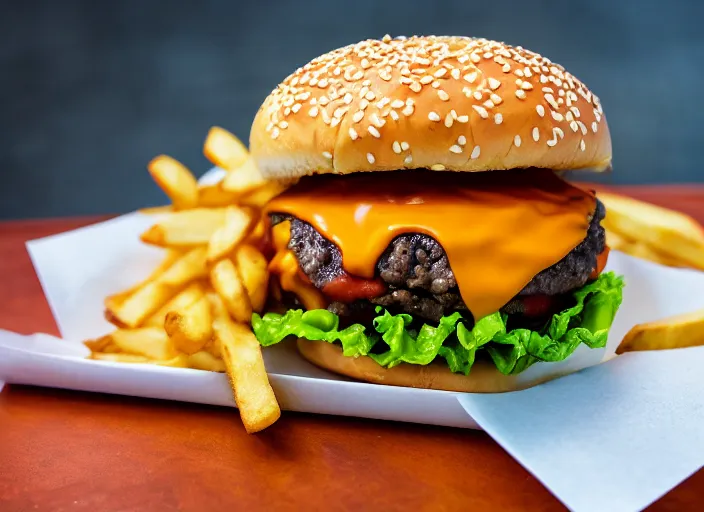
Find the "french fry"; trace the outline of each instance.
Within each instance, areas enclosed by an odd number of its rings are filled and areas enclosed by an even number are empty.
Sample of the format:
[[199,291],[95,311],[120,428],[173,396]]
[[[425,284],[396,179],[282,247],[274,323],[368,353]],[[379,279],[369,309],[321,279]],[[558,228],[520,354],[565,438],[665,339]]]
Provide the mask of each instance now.
[[266,259],[261,252],[251,245],[241,245],[235,253],[235,262],[241,276],[243,284],[247,292],[253,311],[261,312],[264,306],[267,294],[268,274],[268,264]]
[[236,168],[232,168],[228,174],[223,179],[222,184],[222,188],[226,191],[243,195],[253,191],[263,186],[267,182],[261,174],[252,157],[248,157],[246,161],[240,166]]
[[198,301],[179,311],[173,311],[166,314],[164,325],[164,329],[177,349],[186,354],[193,354],[202,350],[212,335],[212,318],[209,300],[203,295]]
[[215,318],[213,325],[215,334],[219,342],[231,387],[246,431],[252,433],[263,430],[278,420],[281,414],[280,408],[268,379],[259,343],[249,327],[233,322],[222,305],[214,308]]
[[221,184],[218,184],[213,185],[201,186],[198,191],[199,195],[198,204],[201,207],[208,207],[213,208],[230,206],[238,202],[239,195],[222,189]]
[[212,127],[209,131],[204,144],[204,153],[205,157],[218,167],[227,170],[237,169],[243,166],[245,162],[249,157],[249,153],[247,149],[238,138],[228,131],[220,127]]
[[236,321],[243,323],[250,323],[252,314],[252,307],[248,295],[238,271],[231,259],[224,259],[217,262],[213,267],[210,274],[212,286],[224,302],[227,309]]
[[216,357],[207,351],[200,351],[187,356],[187,361],[188,367],[201,370],[215,372],[225,372],[226,370],[225,363],[218,357]]
[[181,256],[164,272],[152,281],[148,282],[139,288],[122,302],[110,308],[110,312],[122,323],[130,327],[137,327],[142,321],[153,313],[174,296],[184,287],[193,281],[206,277],[208,273],[206,265],[206,247],[199,247],[188,252]]
[[160,155],[153,159],[148,165],[148,171],[157,184],[171,200],[175,209],[182,209],[195,208],[198,203],[198,186],[196,178],[193,175],[185,166],[176,160],[166,155]]
[[636,242],[625,247],[623,251],[633,256],[660,264],[665,266],[676,267],[687,267],[688,263],[668,254],[664,254],[657,249],[650,246],[644,243]]
[[125,363],[149,363],[152,361],[150,359],[144,356],[132,354],[116,353],[109,353],[95,352],[91,354],[90,359],[106,361]]
[[272,199],[282,193],[287,188],[286,184],[278,182],[265,182],[253,190],[246,193],[240,200],[242,204],[254,206],[261,208]]
[[178,355],[171,341],[163,329],[153,328],[140,328],[136,329],[119,329],[92,342],[97,346],[102,343],[117,345],[120,351],[128,354],[139,355],[154,360],[168,360]]
[[598,197],[604,203],[607,212],[602,224],[607,232],[615,233],[627,239],[635,240],[652,248],[662,254],[684,263],[691,267],[704,270],[704,229],[693,219],[685,214],[633,199],[615,194],[605,193],[599,193]]
[[662,320],[636,325],[628,332],[617,349],[616,353],[620,354],[630,351],[657,350],[681,348],[704,345],[704,309],[693,312],[674,316]]
[[242,240],[244,240],[251,230],[253,226],[254,217],[251,211],[232,206],[226,209],[226,215],[224,224],[214,232],[210,239],[208,244],[207,257],[208,262],[212,263],[229,255]]
[[163,327],[165,322],[166,316],[170,311],[180,311],[190,306],[204,296],[204,285],[200,282],[194,282],[188,286],[167,302],[160,308],[143,322],[143,326],[159,327]]
[[145,215],[159,215],[174,212],[174,205],[163,205],[161,206],[149,207],[138,209],[138,212]]
[[[146,279],[127,289],[107,297],[104,301],[104,305],[108,310],[112,310],[120,305],[132,294],[146,283],[154,280],[168,269],[178,258],[182,256],[182,253],[172,250],[167,250],[164,258],[159,265]],[[107,319],[111,322],[110,318]]]
[[180,249],[186,249],[195,246],[207,244],[214,232],[225,222],[226,212],[224,208],[196,208],[170,214],[151,227],[139,237],[145,243],[162,247],[168,247]]

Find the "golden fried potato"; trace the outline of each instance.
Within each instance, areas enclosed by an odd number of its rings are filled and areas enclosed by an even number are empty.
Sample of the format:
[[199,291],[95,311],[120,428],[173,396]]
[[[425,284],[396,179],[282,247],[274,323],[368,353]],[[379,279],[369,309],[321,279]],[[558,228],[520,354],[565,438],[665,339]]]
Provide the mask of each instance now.
[[251,322],[252,308],[249,298],[241,277],[234,263],[229,259],[223,259],[216,263],[211,270],[211,282],[213,287],[221,298],[230,313],[236,321],[243,323],[247,323]]
[[176,160],[166,155],[160,155],[152,160],[148,165],[148,170],[153,179],[170,199],[172,202],[174,209],[182,209],[195,208],[198,204],[198,186],[196,178],[193,175],[185,166]]
[[140,236],[141,241],[153,245],[181,249],[187,249],[195,246],[207,244],[209,240],[215,232],[226,220],[226,208],[195,208],[188,210],[171,213],[151,227]]
[[626,335],[617,349],[617,354],[631,351],[654,350],[681,348],[704,345],[704,309],[693,312],[674,316],[662,320],[636,325]]
[[229,255],[235,248],[240,243],[245,239],[252,229],[255,219],[252,211],[248,209],[244,209],[231,206],[226,209],[226,215],[224,224],[217,229],[210,238],[208,244],[207,259],[210,264]]

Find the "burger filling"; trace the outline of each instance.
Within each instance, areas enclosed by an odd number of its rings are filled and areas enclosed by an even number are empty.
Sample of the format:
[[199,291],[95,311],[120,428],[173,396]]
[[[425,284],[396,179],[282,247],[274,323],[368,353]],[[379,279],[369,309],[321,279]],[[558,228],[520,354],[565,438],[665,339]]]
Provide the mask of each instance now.
[[262,345],[270,345],[291,336],[340,344],[346,356],[368,355],[382,365],[442,363],[454,371],[468,374],[477,358],[491,360],[502,373],[518,373],[537,361],[562,361],[581,344],[594,348],[605,346],[607,333],[621,301],[622,280],[612,273],[602,273],[608,251],[601,222],[605,215],[604,205],[589,194],[563,182],[549,171],[523,171],[519,174],[484,173],[479,177],[433,175],[433,183],[379,176],[315,178],[269,206],[277,253],[269,267],[283,288],[282,300],[288,309],[283,315],[271,313],[253,318],[254,331]]

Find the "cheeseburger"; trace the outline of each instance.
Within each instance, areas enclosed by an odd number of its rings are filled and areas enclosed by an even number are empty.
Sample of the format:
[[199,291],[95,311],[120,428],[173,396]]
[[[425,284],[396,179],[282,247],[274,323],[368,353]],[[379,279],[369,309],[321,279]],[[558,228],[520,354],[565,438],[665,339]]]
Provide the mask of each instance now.
[[265,207],[271,223],[274,254],[269,267],[282,311],[253,316],[254,333],[264,347],[293,337],[303,357],[331,371],[370,382],[461,391],[494,392],[516,388],[516,376],[535,363],[552,363],[565,360],[583,343],[594,350],[605,346],[609,328],[621,301],[622,279],[604,269],[608,254],[603,227],[604,207],[593,192],[570,184],[560,176],[565,171],[580,169],[609,170],[612,150],[608,126],[598,98],[566,69],[531,51],[489,40],[460,37],[388,38],[368,40],[322,55],[291,74],[265,100],[252,124],[250,150],[264,178],[291,184]]

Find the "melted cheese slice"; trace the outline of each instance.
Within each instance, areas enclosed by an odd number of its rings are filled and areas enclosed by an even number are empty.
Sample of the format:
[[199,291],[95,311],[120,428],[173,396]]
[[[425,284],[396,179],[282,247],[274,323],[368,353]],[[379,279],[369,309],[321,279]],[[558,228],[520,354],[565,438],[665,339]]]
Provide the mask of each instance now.
[[511,299],[538,273],[562,259],[585,238],[591,217],[596,207],[594,194],[572,186],[547,169],[472,173],[412,171],[355,174],[342,176],[328,175],[305,178],[267,205],[266,212],[289,214],[309,223],[326,238],[336,244],[341,251],[343,268],[350,274],[369,279],[374,277],[377,261],[395,237],[405,233],[424,233],[436,239],[445,250],[462,298],[476,319],[497,311]]

